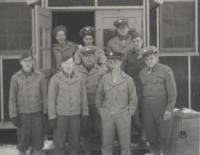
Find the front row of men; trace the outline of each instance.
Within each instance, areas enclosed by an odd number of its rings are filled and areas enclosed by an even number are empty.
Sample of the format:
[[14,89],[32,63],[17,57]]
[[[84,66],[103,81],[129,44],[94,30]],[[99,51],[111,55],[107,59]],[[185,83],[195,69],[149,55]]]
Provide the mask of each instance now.
[[[17,147],[19,151],[20,155],[26,155],[29,148],[31,147],[30,155],[40,155],[44,154],[42,150],[44,139],[43,129],[45,114],[48,115],[50,127],[53,129],[53,139],[55,147],[55,155],[65,155],[65,146],[66,138],[69,142],[69,154],[74,155],[78,155],[80,140],[84,143],[86,149],[85,152],[90,153],[89,145],[91,133],[102,129],[102,155],[112,155],[113,151],[113,141],[116,127],[118,133],[122,155],[131,155],[130,147],[131,135],[131,118],[136,112],[138,101],[134,80],[121,69],[123,54],[110,52],[107,56],[107,63],[109,70],[107,72],[96,64],[94,50],[89,47],[85,47],[80,51],[83,64],[75,67],[73,57],[62,57],[60,64],[61,70],[53,75],[49,83],[47,98],[46,82],[44,77],[41,73],[37,72],[33,69],[33,58],[30,52],[23,53],[20,59],[22,69],[12,76],[10,88],[9,109],[11,120],[17,128],[18,143]],[[158,63],[158,55],[155,48],[150,47],[144,49],[146,50],[142,56],[146,65],[141,71],[138,78],[140,82],[141,96],[141,100],[140,105],[144,130],[147,140],[150,144],[152,154],[160,154],[167,150],[167,143],[170,136],[170,128],[172,120],[172,111],[175,104],[176,96],[176,87],[172,71],[168,66]],[[100,115],[102,127],[99,126],[100,122],[97,121]]]

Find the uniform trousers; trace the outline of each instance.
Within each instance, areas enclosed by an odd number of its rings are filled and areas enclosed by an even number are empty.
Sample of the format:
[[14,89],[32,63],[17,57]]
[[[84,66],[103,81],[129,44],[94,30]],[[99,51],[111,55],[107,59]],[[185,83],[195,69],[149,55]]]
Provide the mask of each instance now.
[[[81,140],[83,144],[83,149],[86,151],[91,151],[91,147],[90,147],[93,142],[96,144],[100,145],[101,143],[101,120],[95,104],[91,104],[90,106],[89,104],[89,114],[88,119],[85,120],[81,118]],[[95,141],[92,141],[94,137],[95,135]]]
[[151,100],[143,102],[142,105],[142,116],[144,128],[146,136],[147,139],[151,146],[152,152],[156,154],[160,154],[158,153],[163,152],[167,153],[168,151],[169,142],[171,137],[171,133],[173,120],[172,118],[168,120],[164,120],[164,113],[166,109],[166,101],[161,99],[160,102]]
[[121,154],[124,155],[131,155],[130,145],[131,137],[131,116],[130,114],[127,110],[112,114],[105,109],[101,109],[100,111],[101,115],[102,125],[102,154],[105,155],[112,155],[113,153],[113,141],[115,134],[115,130],[117,131],[120,142],[121,148]]
[[[69,151],[68,151],[70,155],[77,155],[79,151],[79,145],[80,127],[80,115],[66,116],[59,116],[61,115],[57,116],[57,126],[54,132],[53,138],[55,147],[55,154],[58,155],[64,155],[66,146],[65,144],[66,140],[66,137],[69,141]],[[68,136],[70,137],[67,137]]]
[[24,114],[20,113],[19,116],[21,125],[18,129],[17,127],[17,134],[18,144],[17,146],[18,150],[23,151],[29,150],[27,149],[30,147],[32,147],[32,149],[39,150],[41,150],[43,146],[44,140],[43,123],[43,114],[40,112],[35,112],[37,113]]

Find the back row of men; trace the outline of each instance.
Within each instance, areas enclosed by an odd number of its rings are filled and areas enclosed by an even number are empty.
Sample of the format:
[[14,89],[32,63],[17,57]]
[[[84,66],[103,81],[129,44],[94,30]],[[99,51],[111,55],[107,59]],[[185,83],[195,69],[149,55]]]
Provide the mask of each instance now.
[[[17,148],[20,155],[26,155],[28,150],[31,148],[31,155],[43,155],[42,149],[44,142],[44,123],[48,121],[49,125],[53,130],[53,139],[55,147],[55,155],[65,155],[65,146],[66,136],[69,141],[70,146],[68,150],[69,154],[76,155],[80,152],[79,145],[81,140],[83,144],[85,154],[91,154],[90,146],[92,134],[102,135],[102,142],[101,150],[103,155],[112,155],[113,151],[113,142],[116,127],[121,147],[121,155],[131,155],[130,145],[131,139],[132,118],[137,116],[136,127],[141,128],[141,134],[141,138],[145,136],[151,147],[150,154],[159,154],[168,153],[168,144],[171,131],[172,113],[176,100],[176,86],[172,70],[169,67],[158,62],[158,53],[155,47],[150,47],[142,48],[142,38],[140,34],[136,32],[130,32],[128,21],[124,19],[119,19],[114,22],[117,35],[109,41],[106,54],[102,49],[94,45],[95,31],[93,27],[89,26],[82,28],[80,32],[84,45],[79,47],[73,43],[67,40],[67,29],[63,26],[56,27],[53,32],[56,42],[53,48],[53,53],[55,57],[53,72],[54,73],[49,82],[47,92],[47,83],[43,75],[33,69],[33,57],[31,52],[26,52],[21,55],[20,62],[22,69],[12,76],[10,87],[9,106],[10,119],[17,128],[18,138]],[[48,114],[48,120],[43,118]]]

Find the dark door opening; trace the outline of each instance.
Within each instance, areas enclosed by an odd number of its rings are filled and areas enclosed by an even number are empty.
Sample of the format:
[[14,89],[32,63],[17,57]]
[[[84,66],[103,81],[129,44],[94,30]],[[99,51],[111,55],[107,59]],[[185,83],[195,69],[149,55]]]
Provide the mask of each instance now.
[[69,40],[79,44],[81,43],[81,39],[79,33],[81,28],[85,26],[94,26],[94,12],[53,12],[53,28],[54,28],[59,25],[65,25],[67,27],[68,31],[68,38]]

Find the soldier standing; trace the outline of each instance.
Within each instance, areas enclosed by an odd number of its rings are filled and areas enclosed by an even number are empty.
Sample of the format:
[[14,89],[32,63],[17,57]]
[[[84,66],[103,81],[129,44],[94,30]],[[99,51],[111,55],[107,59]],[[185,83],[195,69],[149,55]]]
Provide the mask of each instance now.
[[100,82],[96,97],[96,104],[101,117],[102,123],[102,155],[113,155],[113,141],[115,133],[115,127],[116,127],[120,142],[121,146],[121,155],[131,155],[130,145],[131,133],[131,118],[135,113],[137,106],[137,95],[135,85],[133,79],[121,70],[121,61],[123,54],[115,52],[116,53],[110,52],[108,56],[108,64],[110,68],[110,72],[104,75]]
[[131,33],[130,31],[131,38],[132,36],[132,40],[134,47],[134,48],[128,51],[127,52],[123,59],[122,66],[123,70],[130,76],[134,79],[138,96],[138,108],[136,112],[136,114],[133,119],[133,128],[134,134],[138,134],[140,138],[140,143],[139,141],[140,146],[146,145],[145,144],[145,135],[142,128],[141,111],[141,105],[140,107],[141,101],[141,91],[139,85],[139,81],[138,76],[140,71],[144,68],[145,64],[143,58],[142,59],[143,49],[143,41],[142,37],[139,33],[135,32]]
[[[106,64],[106,59],[107,61],[104,51],[102,49],[94,45],[95,37],[95,29],[91,26],[87,26],[83,27],[80,31],[80,35],[82,39],[83,43],[83,47],[88,46],[93,46],[92,48],[96,49],[95,50],[95,55],[96,63],[101,67],[105,69],[107,69]],[[76,51],[75,58],[75,62],[77,65],[81,65],[82,64],[80,51],[82,47],[82,46]]]
[[151,155],[160,155],[168,151],[167,148],[171,132],[172,120],[172,112],[175,105],[177,93],[176,88],[173,72],[168,66],[158,63],[158,55],[156,47],[149,47],[145,49],[143,56],[146,66],[146,67],[142,69],[139,75],[139,79],[141,83],[142,97],[142,102],[141,106],[143,121],[146,137],[150,144],[151,148]]
[[80,125],[80,116],[88,116],[88,105],[86,93],[85,83],[83,79],[78,75],[74,71],[74,62],[72,57],[70,58],[67,56],[63,56],[61,60],[61,70],[52,77],[49,84],[48,93],[48,107],[49,121],[50,127],[54,129],[53,138],[55,149],[55,155],[65,155],[65,143],[67,135],[68,135],[70,147],[69,154],[72,155],[77,155],[79,151],[79,147]]
[[12,77],[10,85],[9,108],[10,119],[17,128],[17,136],[18,142],[17,147],[19,151],[19,155],[27,155],[27,151],[30,147],[32,155],[44,155],[42,149],[44,141],[43,124],[43,114],[47,114],[46,101],[47,96],[46,83],[44,76],[40,73],[33,70],[33,57],[31,52],[25,52],[21,54],[20,62],[22,69],[15,73]]
[[99,66],[96,63],[96,57],[95,52],[96,48],[93,46],[86,46],[82,48],[81,47],[80,53],[82,64],[78,66],[77,67],[76,71],[80,74],[83,79],[85,79],[87,95],[88,99],[89,111],[89,118],[85,120],[83,119],[81,123],[82,123],[82,127],[81,131],[82,131],[81,137],[81,141],[83,142],[84,151],[87,155],[91,154],[90,145],[91,143],[92,145],[91,139],[94,134],[99,138],[102,138],[100,137],[101,127],[100,123],[101,125],[100,117],[97,111],[97,109],[95,103],[95,99],[96,93],[100,80],[104,74],[105,71]]
[[109,40],[107,47],[108,52],[116,52],[126,54],[129,50],[133,49],[134,45],[132,42],[132,39],[130,35],[129,34],[129,25],[127,20],[125,19],[119,19],[115,21],[114,22],[113,24],[116,29],[116,36],[113,38]]
[[51,61],[53,61],[53,72],[59,71],[61,69],[60,67],[60,63],[62,59],[63,55],[65,57],[73,57],[77,48],[78,48],[76,44],[68,40],[67,32],[68,32],[67,28],[65,26],[61,25],[56,27],[55,28],[53,31],[53,35],[56,41],[56,42],[53,46],[53,58],[55,58]]

